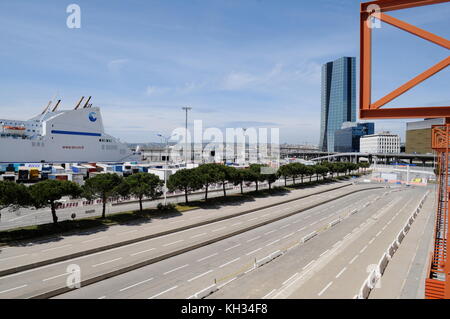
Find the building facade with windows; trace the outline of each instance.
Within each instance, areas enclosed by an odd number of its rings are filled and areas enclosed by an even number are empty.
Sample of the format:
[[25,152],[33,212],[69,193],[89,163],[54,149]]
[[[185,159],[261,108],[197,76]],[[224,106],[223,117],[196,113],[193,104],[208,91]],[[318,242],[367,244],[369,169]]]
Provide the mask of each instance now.
[[422,121],[411,122],[407,123],[406,134],[405,152],[411,154],[428,154],[433,152],[431,145],[432,133],[432,126],[445,124],[445,120],[442,118],[438,118],[434,119],[426,119]]
[[322,66],[321,110],[321,125],[319,149],[326,152],[335,152],[335,131],[341,129],[343,122],[356,122],[356,58],[352,57],[343,57],[334,61],[329,62]]
[[367,123],[363,123],[345,122],[340,130],[335,131],[334,148],[335,152],[340,152],[344,153],[351,152],[360,152],[360,140],[362,136],[369,135],[373,135],[374,133],[375,124],[372,122]]
[[381,154],[400,154],[400,138],[398,135],[392,134],[388,132],[376,134],[361,137],[360,142],[360,153]]

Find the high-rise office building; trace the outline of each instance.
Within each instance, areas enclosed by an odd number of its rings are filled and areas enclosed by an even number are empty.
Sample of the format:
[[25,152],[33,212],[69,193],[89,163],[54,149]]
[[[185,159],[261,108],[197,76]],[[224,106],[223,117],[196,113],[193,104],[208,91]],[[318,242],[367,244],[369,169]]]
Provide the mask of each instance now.
[[362,136],[374,134],[375,130],[374,131],[375,125],[373,122],[360,123],[352,122],[345,122],[340,129],[335,131],[334,152],[360,152],[360,140]]
[[335,131],[340,129],[344,122],[356,122],[356,58],[352,57],[343,57],[331,62],[326,63],[322,68],[322,82],[321,105],[321,123],[320,142],[319,147],[322,151],[331,152],[335,152]]

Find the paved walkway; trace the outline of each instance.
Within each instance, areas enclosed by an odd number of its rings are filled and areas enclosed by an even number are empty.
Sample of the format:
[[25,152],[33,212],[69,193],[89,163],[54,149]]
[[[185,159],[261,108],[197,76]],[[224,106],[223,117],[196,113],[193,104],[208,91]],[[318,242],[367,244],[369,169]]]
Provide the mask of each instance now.
[[433,190],[428,196],[421,211],[412,225],[410,230],[389,263],[381,279],[381,287],[373,289],[369,297],[371,299],[424,299],[424,285],[429,261],[430,253],[432,249],[435,219],[435,193]]

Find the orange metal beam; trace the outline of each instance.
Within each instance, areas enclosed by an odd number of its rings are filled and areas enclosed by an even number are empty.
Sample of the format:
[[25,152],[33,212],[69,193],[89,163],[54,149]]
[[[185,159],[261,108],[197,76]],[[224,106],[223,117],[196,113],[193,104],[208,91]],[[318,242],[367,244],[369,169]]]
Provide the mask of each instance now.
[[391,11],[411,8],[430,5],[448,2],[448,0],[379,0],[377,1],[373,1],[362,3],[362,11],[367,11],[368,7],[372,5],[378,5],[382,12],[386,12]]
[[360,110],[360,118],[369,119],[392,119],[415,118],[437,118],[450,117],[450,107],[441,107],[425,107],[403,108],[390,108],[380,109]]
[[444,69],[450,65],[450,56],[449,56],[437,64],[427,70],[413,79],[409,81],[397,89],[393,91],[370,106],[370,109],[378,109],[406,92],[412,88],[416,86],[430,77]]

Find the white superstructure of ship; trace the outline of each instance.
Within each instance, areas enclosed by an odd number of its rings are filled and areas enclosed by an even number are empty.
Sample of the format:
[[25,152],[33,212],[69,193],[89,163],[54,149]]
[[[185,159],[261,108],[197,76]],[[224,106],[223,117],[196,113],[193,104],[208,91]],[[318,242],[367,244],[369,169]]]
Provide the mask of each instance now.
[[131,150],[128,146],[112,136],[105,133],[100,109],[89,104],[90,96],[82,106],[83,96],[73,110],[58,110],[60,99],[52,109],[51,101],[42,113],[26,121],[16,120],[0,119],[0,163],[63,163],[118,162],[135,161],[140,159],[140,154]]

